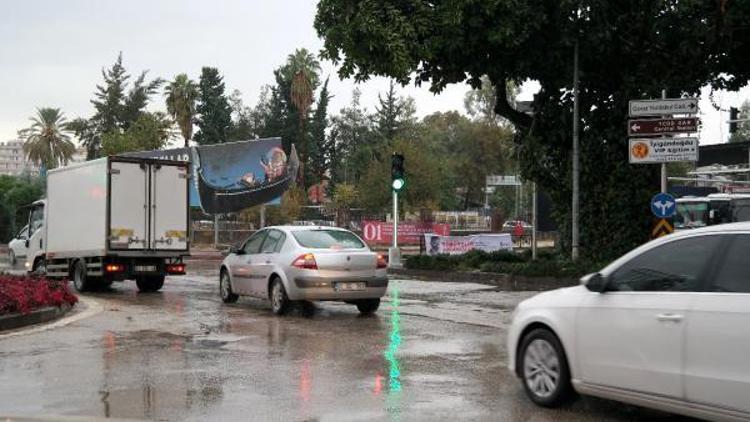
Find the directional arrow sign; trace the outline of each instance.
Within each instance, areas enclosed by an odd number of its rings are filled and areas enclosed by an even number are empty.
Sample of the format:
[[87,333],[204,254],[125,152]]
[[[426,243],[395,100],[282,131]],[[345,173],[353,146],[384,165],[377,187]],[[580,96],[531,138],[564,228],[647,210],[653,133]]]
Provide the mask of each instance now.
[[681,99],[663,99],[641,100],[633,100],[629,101],[629,115],[633,117],[642,116],[652,116],[678,114],[694,114],[698,112],[698,99],[694,98],[685,98]]
[[693,116],[688,118],[664,119],[632,119],[628,121],[628,136],[642,136],[685,133],[697,132],[698,128],[698,119]]

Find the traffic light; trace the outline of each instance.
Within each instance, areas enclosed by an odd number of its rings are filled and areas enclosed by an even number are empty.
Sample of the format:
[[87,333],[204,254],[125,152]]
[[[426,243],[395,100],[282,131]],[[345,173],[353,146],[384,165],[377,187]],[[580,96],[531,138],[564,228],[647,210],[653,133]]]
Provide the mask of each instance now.
[[734,134],[737,130],[738,126],[739,112],[738,108],[734,107],[730,107],[729,114],[729,132],[730,134]]
[[392,177],[392,188],[394,192],[400,192],[404,188],[405,184],[404,157],[402,154],[393,153],[392,158],[392,167],[391,171]]

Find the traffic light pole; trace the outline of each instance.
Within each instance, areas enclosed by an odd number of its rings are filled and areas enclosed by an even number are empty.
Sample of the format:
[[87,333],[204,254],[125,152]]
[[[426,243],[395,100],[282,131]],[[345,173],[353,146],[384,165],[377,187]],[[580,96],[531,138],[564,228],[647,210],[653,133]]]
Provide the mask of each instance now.
[[392,246],[389,250],[389,268],[400,268],[402,267],[400,251],[398,247],[398,192],[394,190],[393,193],[393,242]]

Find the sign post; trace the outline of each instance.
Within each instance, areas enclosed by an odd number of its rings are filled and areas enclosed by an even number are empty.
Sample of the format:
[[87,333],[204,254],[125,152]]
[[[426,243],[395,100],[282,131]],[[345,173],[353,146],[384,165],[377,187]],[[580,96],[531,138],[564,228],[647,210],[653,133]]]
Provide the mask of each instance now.
[[[695,137],[673,137],[672,135],[698,132],[698,122],[697,117],[675,117],[675,115],[692,115],[698,113],[698,98],[666,98],[666,90],[662,90],[661,99],[633,100],[629,102],[629,117],[652,117],[639,119],[629,119],[627,127],[629,139],[629,163],[634,164],[660,163],[661,167],[660,194],[651,199],[651,209],[657,220],[652,231],[652,236],[657,237],[674,232],[671,221],[676,209],[676,201],[668,192],[666,163],[671,162],[698,161],[699,139]],[[631,138],[636,137],[657,136],[653,138]]]

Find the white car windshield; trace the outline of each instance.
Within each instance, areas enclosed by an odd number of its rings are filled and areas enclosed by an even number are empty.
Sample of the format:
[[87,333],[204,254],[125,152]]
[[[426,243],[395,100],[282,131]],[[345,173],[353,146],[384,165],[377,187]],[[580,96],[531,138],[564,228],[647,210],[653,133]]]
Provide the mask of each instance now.
[[293,231],[292,234],[300,245],[306,248],[317,249],[360,249],[366,247],[363,243],[357,236],[350,232],[339,230],[328,230],[323,229],[319,230],[305,230]]

